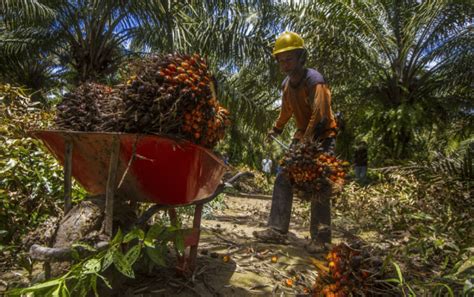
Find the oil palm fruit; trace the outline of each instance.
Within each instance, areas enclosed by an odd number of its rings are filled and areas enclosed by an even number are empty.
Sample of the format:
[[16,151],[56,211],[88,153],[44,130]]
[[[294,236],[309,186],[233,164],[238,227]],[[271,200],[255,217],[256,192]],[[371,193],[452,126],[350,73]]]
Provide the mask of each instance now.
[[[380,296],[372,292],[384,292],[383,296],[393,296],[393,294],[389,294],[390,285],[381,281],[387,278],[383,271],[379,258],[374,255],[375,251],[369,251],[366,246],[361,246],[360,242],[356,242],[352,245],[342,243],[335,246],[329,251],[326,257],[327,265],[322,268],[313,287],[314,296]],[[393,293],[397,293],[394,289]]]
[[284,171],[289,177],[292,184],[300,194],[299,197],[303,199],[308,199],[316,196],[311,194],[317,193],[330,186],[334,183],[343,185],[345,176],[345,168],[341,166],[342,162],[335,157],[325,153],[317,142],[305,142],[293,146],[285,155],[280,163]]
[[[205,60],[197,54],[190,55],[174,54],[166,55],[153,55],[132,66],[134,73],[121,88],[126,109],[124,117],[126,132],[155,133],[182,137],[200,145],[210,148],[214,147],[224,136],[226,127],[230,126],[229,112],[219,104],[212,91],[213,85],[213,79],[209,71]],[[147,121],[139,121],[147,115]]]
[[80,131],[121,131],[120,120],[123,108],[122,102],[116,90],[108,86],[100,84],[87,82],[80,85],[72,91],[65,94],[62,100],[58,105],[55,120],[57,129]]
[[131,63],[129,67],[131,73],[123,83],[113,88],[93,83],[85,83],[64,96],[62,103],[58,105],[58,110],[56,118],[56,126],[60,129],[83,131],[107,131],[170,135],[187,139],[199,145],[212,148],[224,137],[226,127],[230,126],[229,112],[218,103],[212,76],[208,70],[205,60],[198,55],[168,54],[166,55],[152,55]]

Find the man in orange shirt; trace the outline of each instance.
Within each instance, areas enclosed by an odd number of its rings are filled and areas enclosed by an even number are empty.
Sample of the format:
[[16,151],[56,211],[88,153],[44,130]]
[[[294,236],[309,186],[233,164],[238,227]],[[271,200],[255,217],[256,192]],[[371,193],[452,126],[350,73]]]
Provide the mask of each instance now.
[[[294,135],[292,143],[312,141],[318,141],[326,152],[333,154],[335,145],[336,123],[331,107],[331,93],[321,74],[313,69],[304,67],[306,60],[307,53],[304,47],[304,41],[299,35],[293,32],[285,32],[276,40],[272,55],[278,60],[281,71],[287,75],[282,84],[282,105],[280,114],[273,128],[269,133],[269,137],[281,134],[284,127],[291,117],[295,119],[297,130]],[[272,205],[268,225],[269,229],[254,232],[254,236],[264,241],[277,242],[284,242],[289,228],[293,198],[292,187],[288,177],[284,174],[279,174],[275,181],[272,199]],[[324,251],[331,240],[331,235],[330,194],[311,203],[311,220],[310,227],[311,241],[307,246],[307,250],[312,253]]]

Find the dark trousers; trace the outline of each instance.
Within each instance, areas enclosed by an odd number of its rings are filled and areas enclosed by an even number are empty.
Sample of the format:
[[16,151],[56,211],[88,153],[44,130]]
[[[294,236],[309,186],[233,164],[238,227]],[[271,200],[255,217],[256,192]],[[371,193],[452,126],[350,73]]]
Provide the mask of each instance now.
[[[279,173],[276,178],[273,191],[271,209],[268,224],[269,227],[276,229],[283,233],[287,233],[288,232],[291,215],[293,196],[293,188],[287,175]],[[311,203],[311,210],[310,233],[312,239],[318,240],[324,242],[331,242],[331,212],[330,208],[331,202],[331,191],[325,191],[323,195],[318,195],[318,199],[313,199]],[[334,139],[332,138],[321,142],[325,152],[334,153]]]

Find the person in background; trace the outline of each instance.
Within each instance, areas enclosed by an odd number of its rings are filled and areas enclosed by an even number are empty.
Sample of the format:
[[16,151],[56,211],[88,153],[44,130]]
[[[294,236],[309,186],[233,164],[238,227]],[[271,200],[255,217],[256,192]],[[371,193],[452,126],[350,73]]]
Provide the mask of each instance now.
[[229,165],[229,158],[227,154],[226,153],[223,157],[223,160],[226,165]]
[[356,147],[355,146],[354,155],[354,169],[356,180],[360,182],[364,182],[366,179],[367,170],[368,162],[368,154],[367,143],[364,141],[360,141]]
[[264,172],[267,179],[268,180],[271,174],[272,166],[272,160],[269,158],[264,158],[262,161],[262,171]]
[[[326,153],[334,155],[336,130],[337,126],[331,107],[331,93],[322,75],[314,69],[304,67],[307,55],[303,39],[297,34],[293,32],[285,32],[277,38],[272,54],[276,59],[281,70],[286,76],[282,84],[282,104],[279,116],[273,128],[269,133],[268,138],[274,137],[282,133],[284,127],[290,119],[294,117],[297,129],[294,135],[292,143],[318,141]],[[292,186],[288,176],[281,172],[276,178],[273,191],[271,207],[267,230],[253,232],[255,238],[269,242],[285,242],[289,228],[292,208],[293,194]],[[326,251],[331,241],[331,231],[330,190],[323,194],[320,199],[313,199],[311,206],[310,232],[311,240],[306,246],[307,252],[314,253]]]
[[278,164],[277,163],[276,170],[275,174],[278,175],[282,172],[282,167]]

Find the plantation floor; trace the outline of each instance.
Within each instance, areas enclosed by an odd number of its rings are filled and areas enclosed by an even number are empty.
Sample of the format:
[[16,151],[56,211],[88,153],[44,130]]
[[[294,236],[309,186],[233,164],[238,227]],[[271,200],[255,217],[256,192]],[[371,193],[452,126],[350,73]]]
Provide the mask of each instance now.
[[[202,231],[197,262],[197,268],[193,277],[189,280],[176,278],[173,271],[165,270],[154,278],[149,277],[131,282],[127,282],[124,296],[256,296],[277,294],[292,295],[305,295],[313,285],[317,274],[310,258],[304,247],[309,235],[307,224],[308,213],[300,202],[295,199],[294,208],[290,230],[289,243],[285,245],[266,244],[258,242],[252,235],[253,230],[262,230],[265,226],[271,203],[270,197],[235,197],[227,196],[225,202],[228,207],[220,211],[215,211],[212,218],[202,220]],[[311,255],[322,260],[325,255]]]
[[[253,230],[264,230],[271,203],[271,197],[258,196],[240,197],[227,196],[225,200],[226,207],[221,210],[215,210],[210,218],[203,219],[201,236],[198,252],[197,267],[193,276],[188,279],[178,277],[174,268],[162,269],[152,276],[137,272],[135,280],[121,278],[120,287],[114,287],[115,296],[256,296],[277,294],[292,295],[306,294],[313,285],[317,275],[309,254],[305,250],[304,246],[309,235],[308,218],[309,212],[299,200],[295,199],[292,216],[288,245],[277,245],[258,242],[252,235]],[[26,272],[16,271],[0,275],[0,280],[5,284],[20,278],[25,280]],[[340,241],[336,232],[333,243]],[[316,258],[323,259],[324,255],[311,255]]]

